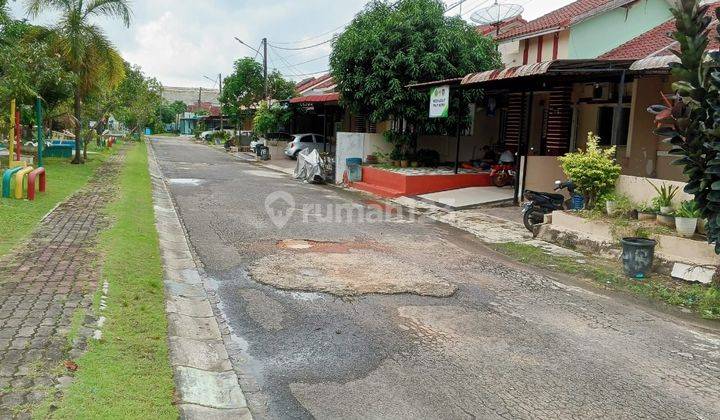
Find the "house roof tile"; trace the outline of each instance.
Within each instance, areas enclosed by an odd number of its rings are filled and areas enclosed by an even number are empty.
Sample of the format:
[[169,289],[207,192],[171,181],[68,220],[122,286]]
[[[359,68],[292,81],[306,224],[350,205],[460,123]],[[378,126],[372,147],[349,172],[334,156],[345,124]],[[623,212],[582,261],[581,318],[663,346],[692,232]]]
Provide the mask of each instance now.
[[527,23],[527,24],[501,34],[498,38],[500,40],[517,38],[526,36],[555,29],[562,29],[568,27],[574,23],[588,18],[600,13],[614,9],[636,1],[638,0],[578,0]]

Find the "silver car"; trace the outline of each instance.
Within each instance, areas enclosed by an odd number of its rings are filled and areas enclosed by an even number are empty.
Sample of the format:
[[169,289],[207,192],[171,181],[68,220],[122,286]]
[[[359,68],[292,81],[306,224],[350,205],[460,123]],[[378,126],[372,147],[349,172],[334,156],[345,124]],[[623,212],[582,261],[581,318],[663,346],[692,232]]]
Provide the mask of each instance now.
[[294,159],[296,159],[300,151],[307,149],[312,150],[316,150],[321,153],[324,151],[332,152],[332,146],[329,142],[326,146],[326,140],[322,135],[316,134],[295,134],[292,139],[288,144],[284,152],[287,157]]

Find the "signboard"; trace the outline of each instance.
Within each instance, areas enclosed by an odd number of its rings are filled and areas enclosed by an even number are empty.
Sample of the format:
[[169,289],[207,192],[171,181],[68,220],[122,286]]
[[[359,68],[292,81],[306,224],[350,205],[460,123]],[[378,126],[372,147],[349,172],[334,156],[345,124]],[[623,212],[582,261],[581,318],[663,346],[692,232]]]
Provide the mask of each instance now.
[[430,101],[429,118],[447,118],[449,113],[450,95],[450,87],[446,85],[447,86],[441,86],[434,88],[430,91]]

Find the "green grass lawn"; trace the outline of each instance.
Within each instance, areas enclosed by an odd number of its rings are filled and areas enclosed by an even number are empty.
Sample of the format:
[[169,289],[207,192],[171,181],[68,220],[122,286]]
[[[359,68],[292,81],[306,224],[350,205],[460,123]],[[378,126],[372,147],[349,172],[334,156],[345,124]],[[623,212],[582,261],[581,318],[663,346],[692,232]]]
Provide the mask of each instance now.
[[650,278],[639,281],[629,278],[622,273],[621,262],[612,262],[605,259],[589,256],[584,256],[586,263],[578,263],[576,258],[549,255],[539,248],[524,244],[508,243],[493,245],[495,249],[523,263],[565,273],[594,281],[600,286],[625,291],[663,301],[671,305],[684,307],[696,312],[702,317],[708,319],[720,319],[720,290],[715,286],[708,286],[697,284],[689,284],[673,280],[669,277],[655,274]]
[[[165,419],[178,418],[178,412],[173,403],[174,386],[167,345],[167,324],[164,311],[164,288],[158,238],[154,222],[150,177],[147,168],[147,152],[144,144],[136,144],[128,153],[122,175],[119,179],[120,189],[119,199],[108,207],[108,212],[115,220],[113,227],[101,235],[100,245],[105,258],[100,264],[103,280],[109,283],[108,308],[101,314],[107,317],[101,341],[90,341],[87,353],[76,361],[79,367],[75,374],[75,380],[60,400],[45,402],[32,413],[36,418],[89,419],[140,418]],[[49,411],[50,403],[57,408]]]
[[69,158],[47,158],[43,160],[47,173],[47,193],[37,193],[34,201],[0,198],[0,226],[2,226],[2,235],[0,235],[0,256],[5,255],[20,241],[28,235],[38,224],[43,217],[58,204],[87,183],[95,170],[112,152],[110,150],[88,155],[88,162],[83,165],[72,165]]

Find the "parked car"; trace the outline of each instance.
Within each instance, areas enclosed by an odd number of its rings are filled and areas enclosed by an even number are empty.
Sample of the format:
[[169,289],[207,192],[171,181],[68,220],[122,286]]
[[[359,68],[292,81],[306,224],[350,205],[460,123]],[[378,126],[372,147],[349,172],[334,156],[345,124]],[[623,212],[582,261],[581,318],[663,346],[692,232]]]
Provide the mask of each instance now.
[[294,159],[296,159],[299,152],[306,149],[313,150],[320,152],[326,151],[330,153],[334,147],[330,144],[325,145],[326,140],[322,135],[316,134],[298,134],[291,136],[294,138],[288,144],[284,152],[287,157]]
[[[215,129],[202,132],[200,135],[200,138],[209,141],[213,135],[214,134],[220,132],[220,128],[216,127]],[[222,130],[231,136],[233,136],[236,134],[236,130],[235,130],[231,128],[226,128]]]

